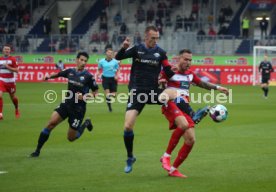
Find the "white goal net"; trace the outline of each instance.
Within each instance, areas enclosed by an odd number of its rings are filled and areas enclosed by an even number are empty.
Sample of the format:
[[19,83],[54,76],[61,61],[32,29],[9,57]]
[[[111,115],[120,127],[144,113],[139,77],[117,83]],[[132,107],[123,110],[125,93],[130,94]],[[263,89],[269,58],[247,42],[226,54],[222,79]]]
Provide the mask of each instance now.
[[[276,63],[276,46],[254,46],[253,55],[253,85],[257,85],[260,84],[261,80],[261,74],[260,74],[258,69],[260,64],[264,59],[264,56],[267,55],[268,57],[268,59],[271,63],[275,71]],[[276,85],[276,76],[274,71],[273,73],[272,71],[271,78],[271,83],[272,85]]]

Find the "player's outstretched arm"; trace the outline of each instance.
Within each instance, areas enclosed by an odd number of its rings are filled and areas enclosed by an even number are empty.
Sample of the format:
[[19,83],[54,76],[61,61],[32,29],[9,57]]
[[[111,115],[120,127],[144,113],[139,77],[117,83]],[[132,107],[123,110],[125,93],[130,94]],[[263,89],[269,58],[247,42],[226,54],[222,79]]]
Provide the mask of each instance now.
[[126,38],[122,44],[122,47],[121,48],[117,53],[115,57],[116,60],[122,60],[128,58],[134,57],[136,52],[136,49],[134,45],[132,48],[128,48],[130,47],[130,39],[131,38],[127,37]]
[[48,79],[57,78],[58,77],[58,73],[54,73],[54,74],[49,75],[51,76],[46,75],[44,76],[44,80],[47,81]]
[[217,85],[207,82],[203,81],[202,81],[197,85],[200,87],[205,89],[210,90],[212,89],[217,90],[227,95],[229,94],[229,90],[227,88]]

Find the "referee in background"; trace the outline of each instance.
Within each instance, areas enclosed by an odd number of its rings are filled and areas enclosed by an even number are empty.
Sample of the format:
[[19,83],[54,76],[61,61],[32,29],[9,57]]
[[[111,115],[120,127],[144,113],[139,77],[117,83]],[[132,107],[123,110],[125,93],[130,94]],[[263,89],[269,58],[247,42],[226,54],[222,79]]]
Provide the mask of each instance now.
[[[115,59],[114,58],[114,53],[112,49],[111,48],[107,48],[105,53],[106,55],[106,57],[105,58],[100,60],[98,64],[98,68],[96,74],[96,79],[100,77],[101,75],[102,79],[102,85],[105,92],[106,100],[109,112],[112,112],[111,101],[111,97],[115,97],[116,96],[117,88],[117,82],[119,75],[119,61]],[[99,74],[103,73],[102,74],[102,75]]]

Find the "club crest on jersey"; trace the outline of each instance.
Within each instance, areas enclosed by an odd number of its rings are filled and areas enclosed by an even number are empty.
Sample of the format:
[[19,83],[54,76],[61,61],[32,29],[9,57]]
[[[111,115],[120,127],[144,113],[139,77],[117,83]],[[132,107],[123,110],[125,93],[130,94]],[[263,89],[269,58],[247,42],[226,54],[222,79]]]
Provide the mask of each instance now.
[[152,54],[157,58],[161,56],[159,55],[161,54],[157,53]]
[[83,81],[84,80],[84,76],[80,76],[80,80]]

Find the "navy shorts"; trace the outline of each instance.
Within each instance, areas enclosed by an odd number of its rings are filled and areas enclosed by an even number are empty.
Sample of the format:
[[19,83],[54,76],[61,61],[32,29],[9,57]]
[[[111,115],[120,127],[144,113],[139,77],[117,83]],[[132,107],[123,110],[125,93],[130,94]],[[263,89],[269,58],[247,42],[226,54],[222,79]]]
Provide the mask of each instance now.
[[129,96],[126,110],[137,110],[140,114],[146,104],[156,104],[161,105],[164,103],[160,103],[158,100],[159,95],[163,92],[163,89],[141,90],[143,89],[134,89],[130,91],[134,93],[129,95],[131,96]]
[[117,92],[117,82],[114,77],[106,77],[102,76],[102,85],[104,89],[104,90],[109,89],[111,93],[113,92]]
[[269,79],[271,78],[267,77],[262,77],[262,81],[261,79],[262,84],[266,83],[267,85],[269,83]]
[[81,105],[74,105],[67,103],[62,103],[54,110],[65,120],[67,117],[68,119],[69,126],[75,130],[77,130],[81,124],[85,115],[86,109],[86,107]]

